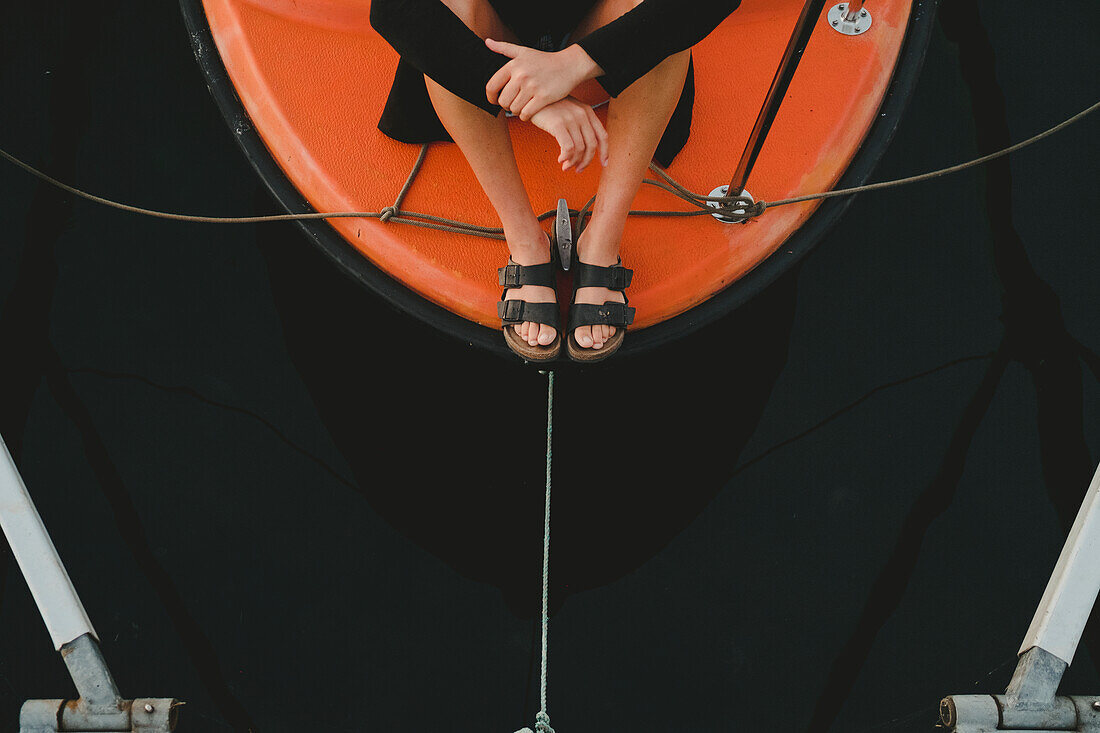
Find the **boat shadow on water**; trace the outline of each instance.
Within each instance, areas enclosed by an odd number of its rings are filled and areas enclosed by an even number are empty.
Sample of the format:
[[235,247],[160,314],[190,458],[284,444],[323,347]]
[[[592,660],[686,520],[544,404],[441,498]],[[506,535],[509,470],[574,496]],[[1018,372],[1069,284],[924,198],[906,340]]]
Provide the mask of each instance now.
[[[463,344],[394,311],[338,272],[314,250],[301,246],[300,232],[290,225],[269,230],[262,245],[289,353],[332,439],[353,471],[357,490],[396,529],[467,577],[499,587],[513,613],[527,618],[538,612],[542,540],[546,380],[534,366],[507,362]],[[568,368],[555,374],[551,609],[556,609],[573,593],[610,583],[645,563],[699,515],[730,478],[738,457],[756,427],[786,360],[796,301],[797,267],[741,310],[668,349],[582,371]]]

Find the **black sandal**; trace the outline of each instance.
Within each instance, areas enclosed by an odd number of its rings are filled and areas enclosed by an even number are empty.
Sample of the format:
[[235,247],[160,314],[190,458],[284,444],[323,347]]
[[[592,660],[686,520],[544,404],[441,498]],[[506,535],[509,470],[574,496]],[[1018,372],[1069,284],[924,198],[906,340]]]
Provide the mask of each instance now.
[[[609,268],[585,263],[578,259],[573,264],[573,297],[570,304],[566,344],[567,353],[572,360],[580,362],[596,362],[607,358],[620,348],[625,337],[626,327],[633,323],[636,308],[628,306],[624,292],[624,302],[607,301],[601,305],[575,302],[577,290],[584,287],[602,287],[621,292],[630,285],[633,271],[622,266],[621,260]],[[598,349],[581,347],[575,338],[575,329],[582,326],[601,325],[616,326],[616,332]]]
[[[543,286],[556,290],[555,272],[557,268],[551,244],[552,258],[550,262],[526,267],[515,263],[509,257],[509,265],[498,270],[498,282],[504,289],[497,307],[506,343],[512,351],[527,361],[534,362],[551,361],[559,356],[562,344],[560,322],[560,305],[556,302],[529,302],[519,299],[505,299],[508,290],[526,285]],[[525,321],[553,326],[556,331],[554,341],[547,345],[532,346],[516,332],[514,326]]]

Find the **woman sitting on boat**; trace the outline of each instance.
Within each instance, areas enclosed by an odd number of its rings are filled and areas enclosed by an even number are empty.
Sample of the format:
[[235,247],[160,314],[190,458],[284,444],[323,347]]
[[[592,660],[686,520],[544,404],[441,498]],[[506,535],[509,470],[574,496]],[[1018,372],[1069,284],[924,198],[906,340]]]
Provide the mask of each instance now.
[[[566,347],[571,359],[588,362],[606,358],[620,346],[634,313],[624,294],[632,272],[621,265],[619,250],[628,211],[652,158],[667,166],[688,138],[694,94],[690,50],[738,6],[740,0],[567,0],[539,4],[531,0],[372,0],[371,23],[402,57],[378,128],[391,137],[405,142],[456,141],[500,218],[511,257],[500,273],[500,285],[505,288],[499,308],[507,344],[530,362],[556,359],[562,347],[551,250],[520,177],[502,110],[509,111],[554,136],[559,145],[562,170],[582,171],[596,159],[603,167],[591,218],[577,242]],[[594,78],[611,97],[605,127],[591,107],[572,96],[577,85]]]

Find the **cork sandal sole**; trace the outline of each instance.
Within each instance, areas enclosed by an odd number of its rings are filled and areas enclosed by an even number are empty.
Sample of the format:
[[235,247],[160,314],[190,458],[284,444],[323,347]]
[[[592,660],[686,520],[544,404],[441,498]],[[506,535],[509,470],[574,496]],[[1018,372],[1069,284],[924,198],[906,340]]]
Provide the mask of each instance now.
[[600,349],[586,348],[581,346],[577,343],[573,331],[569,333],[566,342],[566,350],[570,359],[577,362],[588,363],[598,362],[606,359],[615,353],[621,346],[625,338],[626,327],[616,327],[616,333],[609,338]]
[[507,346],[515,353],[526,361],[533,362],[543,362],[555,360],[560,355],[562,347],[562,338],[559,330],[551,344],[544,346],[532,346],[515,331],[512,323],[502,328]]

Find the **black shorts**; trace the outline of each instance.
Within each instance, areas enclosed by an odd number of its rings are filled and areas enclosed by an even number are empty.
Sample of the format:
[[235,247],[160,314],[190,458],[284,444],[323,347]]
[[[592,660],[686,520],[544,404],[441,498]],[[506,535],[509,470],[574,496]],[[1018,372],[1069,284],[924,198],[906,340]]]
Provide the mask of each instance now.
[[567,0],[550,3],[533,0],[488,0],[502,21],[517,37],[522,45],[545,51],[559,51],[571,42],[571,34],[596,4],[595,0]]

